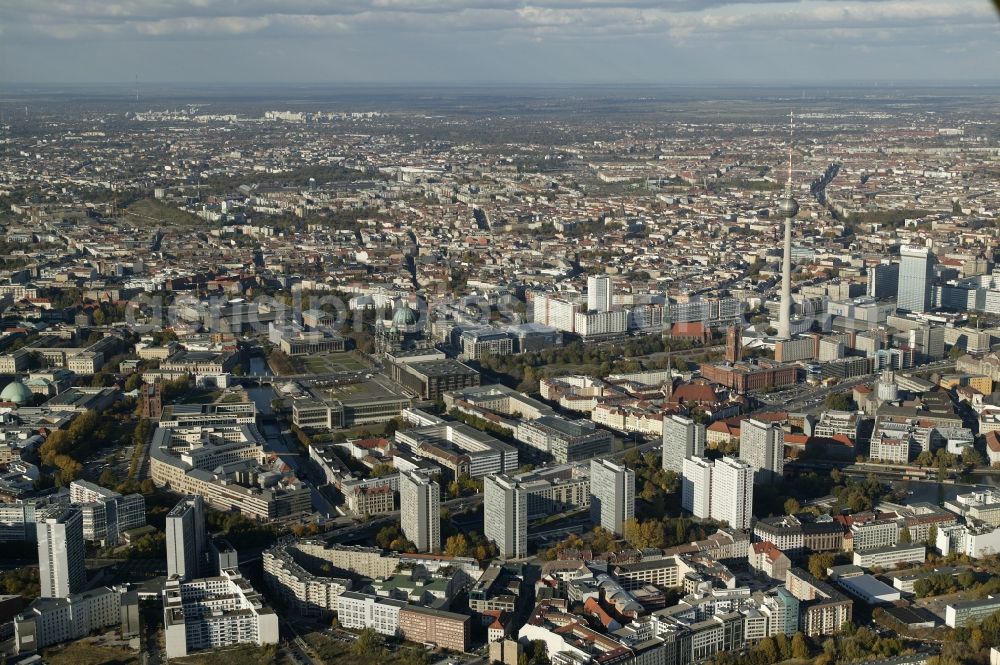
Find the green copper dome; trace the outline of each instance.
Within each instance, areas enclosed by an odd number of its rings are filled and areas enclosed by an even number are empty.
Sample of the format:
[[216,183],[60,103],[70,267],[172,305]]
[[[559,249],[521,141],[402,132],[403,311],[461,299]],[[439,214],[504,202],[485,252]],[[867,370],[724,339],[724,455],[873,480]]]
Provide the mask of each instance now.
[[14,380],[7,385],[0,393],[0,401],[5,402],[12,402],[20,405],[29,402],[33,396],[32,392],[22,383],[18,380]]
[[393,315],[392,322],[392,326],[396,328],[406,328],[416,325],[417,321],[417,313],[410,307],[408,303],[404,301],[397,308]]

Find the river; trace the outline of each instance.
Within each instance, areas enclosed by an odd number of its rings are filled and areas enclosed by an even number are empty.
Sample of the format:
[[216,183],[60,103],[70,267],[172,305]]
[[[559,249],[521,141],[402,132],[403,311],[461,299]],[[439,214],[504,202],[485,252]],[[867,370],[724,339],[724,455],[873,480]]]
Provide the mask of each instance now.
[[951,501],[960,494],[965,494],[976,489],[986,489],[994,485],[983,484],[975,485],[964,483],[941,483],[931,480],[895,480],[891,482],[893,489],[901,489],[907,492],[906,503],[925,502],[940,505],[947,501]]
[[262,385],[264,386],[246,388],[246,391],[251,399],[256,405],[258,412],[261,416],[271,416],[273,413],[271,406],[271,402],[276,398],[276,394],[271,385]]
[[273,375],[265,359],[261,356],[254,355],[249,360],[249,374],[252,376],[271,376]]
[[277,394],[269,384],[263,386],[247,388],[247,392],[251,400],[256,404],[258,412],[262,418],[268,418],[262,423],[260,428],[268,443],[268,451],[276,454],[294,471],[295,475],[305,482],[311,488],[314,509],[326,516],[336,515],[335,509],[308,479],[308,475],[303,467],[307,463],[299,453],[288,430],[283,430],[280,423],[270,419],[273,414],[271,403]]

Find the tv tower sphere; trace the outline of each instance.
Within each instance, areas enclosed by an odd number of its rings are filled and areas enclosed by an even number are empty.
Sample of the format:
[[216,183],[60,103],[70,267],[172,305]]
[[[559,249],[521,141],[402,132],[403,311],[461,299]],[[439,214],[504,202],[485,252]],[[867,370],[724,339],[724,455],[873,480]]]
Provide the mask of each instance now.
[[799,205],[795,198],[791,197],[789,193],[786,197],[781,199],[778,205],[778,210],[783,217],[788,218],[793,218],[799,213]]

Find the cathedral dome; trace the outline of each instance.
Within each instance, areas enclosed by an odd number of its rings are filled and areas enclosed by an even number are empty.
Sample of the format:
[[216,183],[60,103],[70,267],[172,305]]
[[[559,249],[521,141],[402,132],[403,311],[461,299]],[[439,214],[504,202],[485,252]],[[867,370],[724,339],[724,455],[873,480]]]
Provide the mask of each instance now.
[[392,318],[392,326],[396,328],[408,328],[416,325],[417,321],[417,313],[412,309],[408,303],[404,301],[396,308]]

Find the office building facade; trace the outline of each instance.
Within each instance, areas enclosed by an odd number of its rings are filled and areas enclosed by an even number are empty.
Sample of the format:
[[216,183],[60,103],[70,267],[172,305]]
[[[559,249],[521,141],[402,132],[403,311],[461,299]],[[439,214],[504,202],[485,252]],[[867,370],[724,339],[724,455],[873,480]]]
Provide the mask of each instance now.
[[486,476],[484,482],[484,535],[498,546],[501,556],[505,558],[520,558],[527,555],[528,491],[515,480],[505,474]]
[[184,581],[168,579],[163,590],[165,654],[168,659],[187,656],[192,651],[230,647],[239,644],[254,644],[261,646],[279,642],[278,617],[271,608],[264,604],[263,599],[241,575],[237,569],[222,570],[219,576]]
[[440,550],[440,486],[425,473],[417,470],[400,472],[399,482],[400,486],[401,525],[404,536],[414,543],[418,551],[423,552]]
[[167,571],[168,577],[176,577],[184,580],[196,578],[205,572],[207,547],[207,537],[205,525],[204,504],[201,496],[194,495],[182,499],[168,514],[166,519]]
[[14,618],[15,645],[19,654],[35,652],[50,645],[82,638],[94,631],[122,625],[122,594],[117,590],[106,587],[100,587],[80,593],[71,594],[66,597],[36,599],[26,610]]
[[587,306],[589,311],[594,312],[607,312],[611,310],[613,302],[613,291],[611,278],[606,276],[588,276],[587,293]]
[[712,508],[711,517],[716,520],[726,522],[732,529],[749,529],[753,515],[752,510],[754,471],[750,465],[743,460],[730,457],[724,457],[716,461],[712,470],[711,501]]
[[82,512],[74,508],[57,508],[48,512],[37,524],[37,533],[39,560],[40,596],[44,598],[63,598],[82,591],[86,582],[85,553]]
[[781,478],[783,473],[784,453],[784,432],[779,424],[764,422],[751,418],[741,422],[739,456],[755,469],[755,480],[758,484],[775,482]]
[[697,423],[690,418],[678,415],[672,415],[663,418],[662,463],[662,469],[671,470],[679,474],[683,473],[683,461],[690,457],[704,455],[706,436],[706,429],[704,425]]
[[685,460],[682,482],[682,507],[692,513],[695,517],[726,522],[732,529],[749,529],[752,517],[753,484],[754,468],[741,458],[724,457],[713,462],[701,457],[692,457]]
[[625,522],[634,517],[635,491],[635,472],[622,465],[616,464],[608,460],[592,460],[590,464],[591,497],[590,506],[591,519],[593,523],[618,536],[623,535]]
[[145,498],[140,494],[123,495],[85,480],[75,480],[70,485],[70,501],[79,508],[83,516],[83,528],[85,540],[101,543],[106,546],[118,546],[123,532],[146,525]]
[[930,309],[932,289],[934,257],[927,247],[903,246],[900,251],[901,258],[899,271],[897,295],[897,309],[903,312],[923,313]]
[[683,476],[681,481],[682,499],[682,508],[690,512],[697,518],[706,519],[711,517],[711,495],[713,463],[702,457],[691,457],[683,460]]

